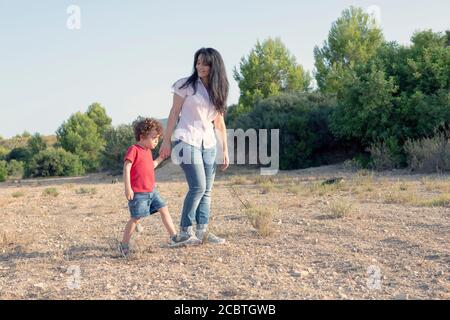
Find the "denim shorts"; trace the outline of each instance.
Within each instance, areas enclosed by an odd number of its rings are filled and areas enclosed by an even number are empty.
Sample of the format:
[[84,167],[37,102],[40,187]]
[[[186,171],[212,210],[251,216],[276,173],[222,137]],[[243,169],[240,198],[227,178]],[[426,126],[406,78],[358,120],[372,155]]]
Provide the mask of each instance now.
[[134,193],[134,197],[133,200],[129,200],[128,204],[130,212],[132,218],[143,218],[155,213],[160,209],[166,206],[165,200],[161,197],[155,186],[153,192],[143,193]]

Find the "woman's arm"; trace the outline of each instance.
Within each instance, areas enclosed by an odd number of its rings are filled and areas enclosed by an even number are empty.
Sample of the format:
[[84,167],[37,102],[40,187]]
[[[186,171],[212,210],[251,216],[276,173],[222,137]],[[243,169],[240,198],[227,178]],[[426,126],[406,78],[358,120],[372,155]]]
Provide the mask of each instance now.
[[171,137],[175,128],[176,122],[180,114],[184,99],[176,94],[173,94],[173,102],[168,121],[166,130],[163,138],[163,142],[160,149],[160,156],[164,159],[170,156],[171,152]]
[[224,171],[228,168],[229,164],[228,146],[227,141],[227,134],[226,127],[223,114],[219,113],[219,114],[214,121],[215,128],[217,129],[220,135],[220,139],[222,144],[223,158],[222,172],[223,171]]

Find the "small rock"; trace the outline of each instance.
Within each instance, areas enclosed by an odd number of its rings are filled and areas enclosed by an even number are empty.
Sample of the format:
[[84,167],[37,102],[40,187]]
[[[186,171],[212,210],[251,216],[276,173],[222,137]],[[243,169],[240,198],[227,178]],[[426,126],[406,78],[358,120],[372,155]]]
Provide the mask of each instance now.
[[295,270],[291,272],[291,275],[294,277],[301,277],[301,272],[296,270]]
[[307,271],[302,271],[301,273],[301,277],[304,278],[308,276],[309,276],[309,272]]
[[395,300],[408,300],[409,297],[408,294],[399,294],[395,296],[394,299]]
[[46,287],[47,286],[43,283],[37,283],[39,284],[34,284],[34,288],[35,287],[42,289],[45,289]]
[[223,261],[224,260],[220,257],[216,260],[218,260],[218,262],[222,263]]

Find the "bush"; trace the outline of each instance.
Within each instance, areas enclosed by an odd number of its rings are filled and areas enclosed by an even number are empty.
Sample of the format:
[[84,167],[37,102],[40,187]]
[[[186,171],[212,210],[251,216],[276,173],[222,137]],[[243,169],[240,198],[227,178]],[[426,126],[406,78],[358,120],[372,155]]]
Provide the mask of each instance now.
[[428,173],[433,172],[450,171],[450,132],[441,132],[430,138],[425,138],[418,140],[408,140],[405,144],[404,149],[407,155],[408,160],[408,164],[411,170],[419,172],[426,172]]
[[8,161],[15,160],[25,162],[27,162],[31,157],[32,156],[28,148],[24,147],[17,147],[13,149],[12,149],[5,159]]
[[0,160],[6,160],[7,156],[10,152],[7,148],[0,146]]
[[0,160],[0,182],[2,182],[6,181],[8,173],[7,170],[7,162],[2,160],[1,162]]
[[370,165],[373,169],[378,170],[389,170],[401,167],[403,163],[402,150],[398,143],[393,137],[384,141],[379,141],[373,144],[369,147],[367,151],[369,151],[371,156],[371,160]]
[[246,130],[251,129],[280,129],[280,148],[279,152],[280,160],[280,169],[284,170],[304,168],[314,164],[320,164],[314,157],[319,153],[324,150],[332,149],[336,143],[329,129],[329,120],[333,105],[333,101],[321,94],[315,93],[297,93],[295,94],[285,94],[260,101],[249,114],[243,116],[236,120],[236,127]]
[[78,156],[75,155],[62,149],[53,149],[51,148],[40,152],[31,159],[26,169],[26,177],[38,177],[61,176],[75,176],[84,174],[84,169]]
[[46,188],[43,192],[44,195],[56,197],[60,194],[59,193],[56,188]]
[[11,160],[7,165],[8,172],[8,176],[19,178],[22,178],[24,173],[24,163],[16,160]]
[[250,206],[245,209],[245,213],[248,219],[251,224],[256,230],[259,235],[263,237],[267,237],[273,233],[273,219],[274,213],[277,209],[270,207]]

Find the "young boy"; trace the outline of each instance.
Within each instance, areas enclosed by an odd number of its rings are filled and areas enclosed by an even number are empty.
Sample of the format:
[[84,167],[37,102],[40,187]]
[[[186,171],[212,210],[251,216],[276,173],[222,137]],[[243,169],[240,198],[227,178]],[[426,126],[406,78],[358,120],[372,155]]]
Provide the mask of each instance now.
[[139,223],[141,219],[157,212],[161,214],[162,221],[172,240],[176,233],[170,214],[164,200],[160,196],[155,186],[155,178],[154,169],[164,160],[160,157],[153,161],[152,151],[157,145],[160,137],[163,132],[163,128],[160,122],[152,118],[145,118],[134,123],[134,132],[137,143],[129,148],[125,156],[124,161],[123,177],[125,188],[125,195],[128,201],[131,217],[125,228],[122,241],[119,245],[119,250],[122,255],[126,257],[129,253],[129,244],[131,236],[136,228],[140,227]]

